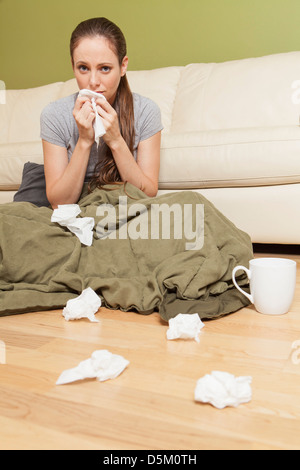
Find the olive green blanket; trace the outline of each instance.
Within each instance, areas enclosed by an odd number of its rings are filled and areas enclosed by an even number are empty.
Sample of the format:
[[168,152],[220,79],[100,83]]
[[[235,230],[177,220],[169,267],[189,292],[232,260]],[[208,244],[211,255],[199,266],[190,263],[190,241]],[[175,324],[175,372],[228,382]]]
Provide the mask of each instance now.
[[[131,184],[96,189],[90,194],[83,195],[78,204],[81,209],[80,217],[93,217],[95,221],[92,246],[84,246],[77,236],[57,223],[51,221],[52,209],[23,202],[6,203],[0,206],[0,315],[7,315],[63,308],[69,299],[77,297],[85,288],[90,287],[101,297],[102,305],[109,308],[146,314],[158,311],[163,319],[167,320],[179,313],[198,313],[202,319],[215,318],[238,310],[249,303],[232,285],[231,274],[234,267],[239,264],[247,266],[253,256],[251,240],[248,235],[240,230],[223,215],[203,196],[193,191],[174,192],[150,198]],[[242,285],[247,284],[247,280],[243,276],[237,281]]]

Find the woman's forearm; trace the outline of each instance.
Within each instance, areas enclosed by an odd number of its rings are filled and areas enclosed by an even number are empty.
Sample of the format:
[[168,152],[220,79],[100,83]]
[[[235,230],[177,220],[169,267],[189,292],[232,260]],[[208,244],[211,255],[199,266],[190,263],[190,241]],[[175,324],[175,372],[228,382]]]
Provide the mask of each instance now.
[[71,158],[61,177],[49,188],[47,188],[47,196],[49,201],[53,208],[55,208],[61,204],[72,204],[77,203],[82,191],[90,154],[92,144],[86,142],[79,139],[77,143]]
[[146,176],[135,160],[126,143],[122,137],[121,137],[111,145],[111,150],[120,175],[122,180],[130,183],[142,190],[146,194],[150,197],[156,196],[158,188],[157,187],[157,183]]

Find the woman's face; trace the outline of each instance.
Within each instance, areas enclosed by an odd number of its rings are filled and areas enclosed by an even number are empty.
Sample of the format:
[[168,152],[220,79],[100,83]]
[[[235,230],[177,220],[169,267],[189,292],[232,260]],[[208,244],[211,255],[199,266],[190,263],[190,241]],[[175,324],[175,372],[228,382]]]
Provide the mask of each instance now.
[[114,102],[121,77],[126,73],[128,61],[127,55],[125,56],[120,67],[119,61],[117,56],[111,47],[109,42],[105,37],[96,36],[94,37],[86,37],[81,39],[78,45],[73,52],[73,61],[72,65],[79,89],[88,89],[97,92],[102,93],[110,104]]

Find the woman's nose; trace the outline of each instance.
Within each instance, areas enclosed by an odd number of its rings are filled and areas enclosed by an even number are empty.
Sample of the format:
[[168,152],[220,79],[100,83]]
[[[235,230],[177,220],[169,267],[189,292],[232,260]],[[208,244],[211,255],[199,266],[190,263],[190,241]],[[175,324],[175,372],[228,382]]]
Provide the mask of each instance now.
[[100,78],[96,71],[95,72],[91,71],[89,83],[91,88],[95,88],[99,87],[100,83]]

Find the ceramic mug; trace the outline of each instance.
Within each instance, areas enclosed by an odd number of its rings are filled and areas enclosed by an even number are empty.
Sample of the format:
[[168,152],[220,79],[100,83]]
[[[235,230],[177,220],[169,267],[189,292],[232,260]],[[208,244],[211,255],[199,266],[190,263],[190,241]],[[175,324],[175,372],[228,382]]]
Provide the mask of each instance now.
[[[258,258],[250,261],[248,270],[245,266],[238,266],[233,269],[232,276],[233,282],[236,288],[248,298],[255,307],[257,311],[264,314],[277,315],[284,314],[288,312],[292,304],[294,298],[296,283],[296,271],[297,265],[295,261],[289,259],[277,258]],[[235,277],[237,271],[244,270],[250,282],[250,290],[251,294],[246,293],[237,283]]]

